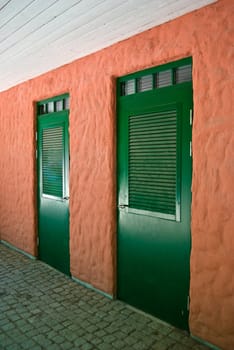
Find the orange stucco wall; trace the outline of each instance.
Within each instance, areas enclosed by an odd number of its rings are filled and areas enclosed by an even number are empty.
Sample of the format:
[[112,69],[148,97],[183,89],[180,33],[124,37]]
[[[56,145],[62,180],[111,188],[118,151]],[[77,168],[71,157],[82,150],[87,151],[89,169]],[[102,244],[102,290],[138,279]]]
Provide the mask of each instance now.
[[112,295],[115,289],[116,229],[115,204],[116,178],[115,143],[116,125],[115,102],[115,78],[138,70],[168,62],[191,55],[193,59],[194,113],[193,140],[192,230],[190,327],[193,334],[227,350],[234,350],[234,211],[233,190],[234,168],[233,157],[234,141],[233,90],[234,68],[233,32],[234,14],[234,4],[232,0],[221,0],[216,3],[136,36],[22,84],[0,94],[0,238],[7,241],[33,255],[37,255],[36,246],[37,225],[36,218],[35,115],[35,101],[67,92],[71,95],[70,112],[70,238],[71,270],[72,275]]

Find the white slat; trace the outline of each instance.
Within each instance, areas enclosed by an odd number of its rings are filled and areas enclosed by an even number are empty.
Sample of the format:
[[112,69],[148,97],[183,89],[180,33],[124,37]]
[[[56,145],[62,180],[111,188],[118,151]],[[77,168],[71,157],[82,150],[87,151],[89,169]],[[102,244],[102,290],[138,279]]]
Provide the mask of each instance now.
[[18,2],[14,1],[16,0],[12,0],[6,3],[8,4],[1,9],[0,14],[0,30],[8,23],[13,20],[25,9],[32,3],[36,0],[22,0]]
[[[64,35],[64,33],[69,33],[73,30],[72,25],[74,22],[76,26],[79,22],[81,17],[85,17],[87,21],[87,6],[84,6],[84,2],[82,2],[75,0],[76,5],[68,8],[66,12],[65,11],[55,14],[54,14],[53,10],[51,14],[51,9],[48,9],[48,15],[53,20],[45,22],[43,26],[40,25],[37,30],[31,31],[30,35],[24,38],[23,43],[18,40],[14,47],[12,51],[8,52],[9,55],[14,54],[14,55],[23,54],[27,55],[37,51],[39,49],[54,42],[55,40]],[[104,0],[86,0],[86,5],[88,5],[89,11],[96,10],[99,4],[103,3]],[[69,0],[69,5],[71,4],[71,0]],[[63,2],[65,0],[60,0]]]
[[[30,13],[24,14],[21,12],[20,16],[25,16],[29,17],[29,20],[19,21],[19,26],[17,29],[14,22],[11,22],[12,31],[10,31],[5,36],[4,40],[0,41],[1,44],[0,49],[0,54],[5,51],[12,47],[17,51],[17,47],[21,48],[27,44],[27,41],[32,44],[31,37],[34,33],[38,32],[41,28],[45,27],[56,18],[63,16],[64,18],[64,14],[69,8],[72,12],[73,7],[77,4],[77,0],[70,0],[70,4],[69,4],[63,0],[55,1],[53,0],[49,6],[49,2],[45,3],[47,6],[40,8],[38,13],[36,10],[33,15],[30,14],[33,9],[31,7],[26,9],[29,10],[30,8]],[[2,36],[4,31],[2,30],[0,33],[0,37]],[[9,26],[5,26],[6,30],[8,31]]]

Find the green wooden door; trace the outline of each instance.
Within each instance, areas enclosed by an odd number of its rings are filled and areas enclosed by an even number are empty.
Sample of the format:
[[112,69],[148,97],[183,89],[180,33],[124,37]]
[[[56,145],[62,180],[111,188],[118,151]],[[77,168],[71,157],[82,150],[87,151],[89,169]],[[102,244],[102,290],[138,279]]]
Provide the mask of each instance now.
[[163,320],[183,329],[188,329],[188,307],[190,268],[190,218],[191,196],[191,118],[192,102],[191,59],[184,60],[135,74],[119,79],[118,84],[118,237],[118,270],[117,274],[118,280],[117,294],[119,298],[134,306],[152,314]]
[[69,237],[69,146],[68,123],[68,111],[65,104],[66,98],[57,99],[47,102],[39,103],[39,107],[38,126],[38,216],[39,258],[43,261],[66,274],[70,274]]

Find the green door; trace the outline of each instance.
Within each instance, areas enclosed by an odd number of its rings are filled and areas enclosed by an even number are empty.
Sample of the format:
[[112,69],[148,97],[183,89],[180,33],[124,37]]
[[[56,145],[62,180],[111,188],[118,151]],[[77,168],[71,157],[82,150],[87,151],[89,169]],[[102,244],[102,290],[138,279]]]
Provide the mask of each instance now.
[[43,261],[66,274],[70,275],[69,237],[69,146],[68,123],[68,99],[67,94],[54,99],[43,101],[38,104],[38,191],[38,236],[39,240],[38,244],[39,254],[39,258]]
[[187,58],[181,61],[130,75],[119,79],[118,84],[118,223],[118,249],[117,272],[118,284],[117,288],[118,298],[124,301],[182,329],[188,329],[190,261],[190,218],[191,196],[191,123],[192,99],[192,81],[191,59]]

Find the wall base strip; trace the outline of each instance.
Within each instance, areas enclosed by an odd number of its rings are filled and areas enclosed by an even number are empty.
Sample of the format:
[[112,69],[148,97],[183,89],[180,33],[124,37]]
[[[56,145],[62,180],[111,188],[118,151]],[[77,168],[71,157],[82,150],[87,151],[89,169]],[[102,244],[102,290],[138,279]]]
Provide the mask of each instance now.
[[96,288],[90,284],[83,281],[73,276],[71,276],[72,280],[77,283],[83,286],[100,294],[107,298],[112,300],[114,299],[113,295],[106,293]]
[[210,347],[213,350],[222,350],[222,349],[202,339],[196,336],[191,333],[190,334],[191,338],[192,338],[203,345]]
[[16,247],[10,243],[4,240],[0,240],[0,243],[13,250],[33,260],[35,260],[38,258],[34,256]]

